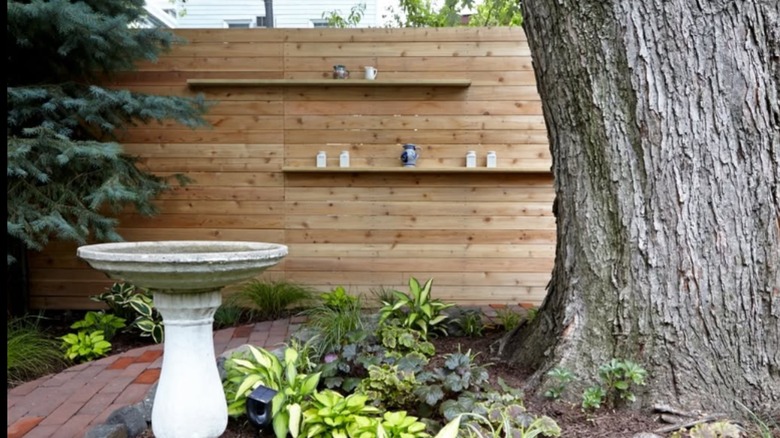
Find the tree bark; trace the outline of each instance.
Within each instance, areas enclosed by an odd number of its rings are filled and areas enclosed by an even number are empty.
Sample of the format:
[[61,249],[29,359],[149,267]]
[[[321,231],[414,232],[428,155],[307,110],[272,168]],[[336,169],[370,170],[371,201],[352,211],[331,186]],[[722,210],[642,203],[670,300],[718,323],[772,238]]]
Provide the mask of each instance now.
[[582,385],[596,383],[598,367],[615,357],[636,361],[650,372],[648,384],[636,393],[644,404],[664,403],[685,408],[737,413],[739,401],[754,411],[780,416],[780,124],[780,4],[775,0],[730,1],[600,0],[524,0],[524,26],[530,45],[552,151],[558,228],[555,265],[547,296],[534,322],[506,336],[503,354],[514,362],[535,368],[539,388],[544,389],[545,372],[558,365],[574,371]]

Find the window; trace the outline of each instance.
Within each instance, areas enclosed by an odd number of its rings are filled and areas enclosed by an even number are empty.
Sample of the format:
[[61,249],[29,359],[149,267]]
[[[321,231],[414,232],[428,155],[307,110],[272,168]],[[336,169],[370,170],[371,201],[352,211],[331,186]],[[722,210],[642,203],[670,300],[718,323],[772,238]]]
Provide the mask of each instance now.
[[311,22],[312,23],[312,27],[317,28],[325,28],[330,27],[327,20],[323,19],[312,19]]
[[249,19],[243,19],[239,20],[224,20],[224,28],[248,28],[255,27],[253,22]]
[[264,16],[257,16],[256,19],[256,27],[260,28],[263,27],[267,27],[266,17]]

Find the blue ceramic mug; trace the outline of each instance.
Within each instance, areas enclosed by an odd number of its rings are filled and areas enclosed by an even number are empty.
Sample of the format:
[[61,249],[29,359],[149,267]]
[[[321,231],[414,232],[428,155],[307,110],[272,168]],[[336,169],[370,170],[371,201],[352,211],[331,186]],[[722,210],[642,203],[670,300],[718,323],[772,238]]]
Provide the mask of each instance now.
[[419,149],[413,144],[404,144],[403,146],[404,150],[400,157],[404,167],[413,167],[416,165],[416,161],[419,156]]

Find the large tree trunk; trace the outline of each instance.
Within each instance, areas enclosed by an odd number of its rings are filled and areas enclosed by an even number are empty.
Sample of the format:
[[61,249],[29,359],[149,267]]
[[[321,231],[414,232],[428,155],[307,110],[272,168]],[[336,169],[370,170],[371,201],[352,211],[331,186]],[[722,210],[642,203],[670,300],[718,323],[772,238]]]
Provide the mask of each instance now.
[[548,295],[535,322],[505,338],[504,355],[518,363],[535,367],[542,388],[545,371],[560,365],[595,384],[598,366],[615,357],[637,361],[650,372],[648,385],[638,392],[645,404],[660,402],[687,408],[736,413],[738,401],[759,412],[778,415],[780,404],[780,108],[780,26],[777,0],[730,1],[658,0],[523,0],[525,24],[551,144],[558,224],[556,260]]

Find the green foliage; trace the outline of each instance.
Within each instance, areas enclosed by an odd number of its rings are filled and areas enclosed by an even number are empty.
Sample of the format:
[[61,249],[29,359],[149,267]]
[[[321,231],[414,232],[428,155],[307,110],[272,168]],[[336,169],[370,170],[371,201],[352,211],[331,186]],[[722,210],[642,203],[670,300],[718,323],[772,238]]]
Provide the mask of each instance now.
[[388,323],[380,326],[378,330],[378,334],[381,344],[386,350],[386,356],[397,359],[409,354],[416,353],[424,357],[429,358],[435,354],[435,348],[433,344],[426,340],[424,336],[420,332],[407,327],[398,326],[392,323]]
[[442,312],[454,304],[446,304],[440,300],[431,298],[431,291],[433,279],[429,279],[422,287],[413,276],[409,281],[409,293],[394,291],[396,300],[392,302],[383,302],[380,311],[380,324],[389,320],[398,320],[402,326],[421,331],[426,338],[435,332],[447,334],[444,322],[448,316]]
[[239,306],[232,304],[224,303],[218,307],[214,315],[214,328],[216,329],[239,326],[246,317],[246,310]]
[[119,329],[126,327],[125,319],[101,311],[97,312],[93,311],[88,311],[83,319],[73,323],[70,327],[74,329],[83,329],[91,331],[99,330],[103,332],[106,340],[111,340]]
[[322,18],[327,20],[329,27],[341,28],[356,27],[360,22],[365,13],[366,7],[366,3],[358,3],[351,8],[350,11],[345,18],[340,10],[335,10],[327,12],[323,12]]
[[[469,26],[522,26],[522,16],[520,2],[513,0],[481,0],[480,4],[476,8],[476,13],[471,15],[468,22]],[[469,3],[473,7],[474,0],[464,0],[464,3]]]
[[130,304],[133,296],[139,293],[151,296],[149,290],[137,288],[132,284],[124,282],[118,282],[113,284],[110,288],[101,294],[89,297],[92,301],[101,302],[107,305],[112,313],[126,321],[133,320],[138,316]]
[[417,417],[409,416],[406,411],[399,411],[395,412],[388,412],[384,413],[383,418],[378,422],[376,437],[399,438],[426,438],[431,436],[425,431],[426,425],[419,421]]
[[[536,416],[527,412],[522,403],[522,394],[519,390],[506,386],[504,382],[500,382],[503,392],[473,393],[466,393],[460,396],[457,401],[449,400],[442,405],[442,413],[449,422],[445,428],[450,427],[456,429],[452,424],[460,424],[463,436],[476,437],[513,437],[560,436],[561,430],[555,421],[545,416]],[[457,436],[447,432],[446,437]]]
[[356,296],[348,294],[343,286],[339,286],[328,292],[320,293],[320,298],[325,306],[337,310],[346,308],[347,309],[353,308],[360,302],[360,298]]
[[7,384],[12,385],[48,374],[62,368],[65,363],[57,341],[51,338],[40,326],[38,317],[26,316],[12,319],[7,322]]
[[284,317],[289,309],[302,305],[315,296],[312,288],[283,280],[275,281],[266,281],[254,280],[243,285],[240,289],[225,300],[226,304],[235,305],[247,308],[253,315],[253,319],[272,320]]
[[346,338],[348,333],[362,329],[364,325],[362,310],[362,303],[358,297],[350,297],[334,305],[328,305],[312,307],[303,312],[307,319],[304,326],[314,329],[317,334],[315,341],[317,350],[322,354],[337,351]]
[[395,290],[393,289],[382,286],[370,289],[370,293],[374,298],[376,302],[380,303],[384,302],[394,304],[396,299]]
[[152,294],[148,289],[138,288],[126,282],[114,283],[110,289],[101,294],[90,297],[94,301],[105,303],[117,317],[126,321],[133,320],[129,327],[137,329],[142,337],[151,337],[156,344],[164,341],[164,330],[162,317],[154,307]]
[[631,361],[614,358],[609,362],[599,367],[599,376],[600,384],[586,389],[582,397],[582,408],[588,410],[599,409],[603,403],[610,407],[616,407],[619,402],[633,402],[636,398],[631,388],[637,385],[644,385],[647,375],[647,371],[639,365]]
[[361,381],[355,392],[367,395],[375,406],[380,406],[386,408],[407,408],[416,404],[418,398],[414,391],[420,386],[415,377],[414,371],[400,369],[399,365],[393,365],[383,364],[379,366],[375,365],[368,366],[368,376]]
[[599,369],[599,376],[602,385],[605,390],[607,398],[607,402],[612,406],[616,405],[618,400],[632,402],[637,398],[631,390],[633,385],[645,385],[645,380],[648,372],[638,364],[628,360],[612,359],[609,363],[602,365]]
[[78,362],[89,361],[105,356],[110,352],[111,348],[110,342],[106,341],[102,330],[89,331],[83,330],[76,333],[70,333],[61,337],[63,342],[61,347],[65,352],[65,358]]
[[568,386],[574,379],[575,377],[573,373],[567,369],[560,367],[556,367],[546,373],[549,378],[548,382],[550,386],[544,394],[548,398],[556,400],[560,398]]
[[403,370],[414,371],[419,363],[420,369],[435,353],[435,348],[432,343],[425,340],[420,332],[389,323],[380,326],[374,330],[359,329],[348,333],[345,337],[345,343],[330,354],[325,355],[325,362],[320,368],[323,374],[323,381],[328,388],[340,388],[345,391],[349,392],[353,391],[361,380],[368,375],[368,369],[372,366],[400,364]]
[[460,11],[460,6],[461,0],[445,0],[438,10],[434,9],[434,2],[430,0],[398,0],[400,12],[393,11],[393,21],[395,26],[400,27],[442,27],[455,26],[461,24]]
[[276,356],[266,350],[249,346],[249,352],[232,356],[225,363],[226,379],[222,382],[228,404],[228,415],[237,417],[245,414],[247,397],[256,388],[261,385],[278,391],[272,400],[272,425],[277,438],[285,438],[289,432],[298,430],[301,420],[302,402],[315,393],[320,377],[319,372],[309,375],[298,372],[302,358],[298,351],[289,347],[284,350],[283,362]]
[[485,324],[483,320],[483,315],[481,310],[469,310],[459,315],[455,321],[455,323],[463,334],[466,336],[473,337],[482,336],[485,328]]
[[517,327],[520,323],[522,319],[520,313],[516,312],[510,308],[506,307],[504,308],[500,308],[496,310],[496,319],[499,325],[507,332],[512,330]]
[[129,304],[138,315],[131,325],[139,329],[142,337],[151,337],[155,343],[162,343],[164,339],[164,330],[162,317],[154,306],[152,298],[147,294],[143,294],[139,293],[132,296],[129,302]]
[[[399,11],[389,7],[392,17],[392,24],[397,27],[444,27],[464,25],[464,21],[461,17],[469,12],[475,10],[475,12],[469,15],[467,25],[472,26],[520,26],[522,22],[522,16],[519,2],[515,0],[482,0],[478,3],[474,0],[445,0],[441,2],[436,2],[429,0],[399,0]],[[435,8],[438,4],[439,8]]]
[[139,169],[135,158],[128,156],[113,138],[126,127],[171,119],[190,127],[203,126],[206,106],[202,98],[158,96],[101,87],[99,83],[114,72],[132,70],[138,60],[154,60],[174,43],[174,34],[160,29],[134,29],[127,25],[144,15],[144,0],[103,0],[57,1],[8,1],[7,6],[7,235],[20,240],[28,249],[41,250],[51,239],[75,241],[82,244],[92,241],[119,241],[116,214],[129,206],[142,215],[157,213],[153,201],[158,194],[169,189],[172,178],[182,183],[187,179],[179,175],[163,178]]
[[583,409],[588,410],[592,410],[599,409],[604,402],[606,395],[604,389],[598,386],[593,386],[588,388],[583,392],[581,405]]
[[445,355],[444,366],[435,368],[431,371],[426,371],[419,374],[416,379],[423,385],[415,389],[415,394],[428,405],[436,407],[443,399],[455,399],[462,393],[470,389],[478,389],[488,382],[489,374],[485,367],[475,362],[476,355],[469,350],[465,353],[452,353]]
[[303,413],[303,421],[300,434],[309,438],[354,437],[367,438],[376,436],[376,419],[380,411],[376,408],[366,404],[368,397],[362,394],[352,394],[346,397],[334,391],[327,389],[313,395],[312,399],[306,404],[306,408]]

